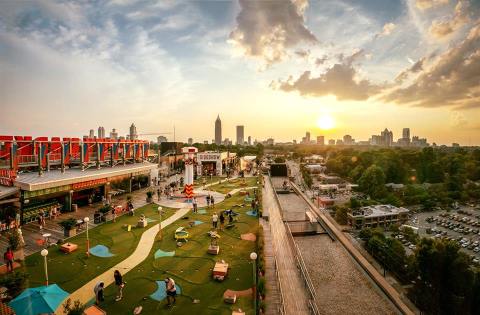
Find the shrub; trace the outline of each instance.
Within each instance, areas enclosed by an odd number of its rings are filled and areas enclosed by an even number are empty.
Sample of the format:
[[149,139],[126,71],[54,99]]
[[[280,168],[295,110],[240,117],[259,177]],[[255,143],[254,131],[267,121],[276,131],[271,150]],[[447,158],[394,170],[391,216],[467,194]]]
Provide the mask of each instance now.
[[258,292],[262,297],[265,296],[266,290],[266,284],[265,279],[266,278],[262,277],[258,280],[257,288]]
[[153,192],[152,191],[148,191],[146,192],[147,198],[152,198],[153,196]]
[[26,283],[29,276],[27,273],[20,271],[15,271],[12,273],[10,273],[6,275],[2,278],[0,280],[0,286],[6,287],[8,291],[8,294],[13,298],[20,294],[26,287]]
[[111,208],[111,206],[109,205],[106,205],[102,206],[99,210],[99,212],[103,213],[101,214],[105,214],[109,212],[110,212]]
[[64,309],[63,312],[63,313],[67,315],[83,315],[86,306],[79,301],[80,300],[76,300],[73,302],[73,306],[71,303],[71,299],[70,298],[62,305]]
[[69,219],[64,220],[60,222],[59,221],[59,225],[63,227],[64,229],[68,231],[68,230],[72,230],[76,225],[77,224],[77,220],[73,218],[69,218]]
[[9,247],[13,250],[17,250],[20,245],[20,239],[19,234],[17,229],[14,229],[8,233],[7,237],[9,245]]

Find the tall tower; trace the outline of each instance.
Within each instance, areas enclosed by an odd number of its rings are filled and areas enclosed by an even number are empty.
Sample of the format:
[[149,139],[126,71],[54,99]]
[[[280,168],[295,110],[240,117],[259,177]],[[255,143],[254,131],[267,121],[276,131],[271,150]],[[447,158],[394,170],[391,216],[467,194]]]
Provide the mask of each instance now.
[[133,122],[132,125],[130,127],[130,140],[136,140],[138,138],[136,126],[135,126]]
[[104,127],[100,126],[99,128],[98,126],[98,138],[101,139],[105,138],[105,131]]
[[219,115],[218,115],[216,120],[215,123],[215,144],[220,145],[221,145],[222,141],[222,130],[221,121]]
[[405,140],[406,139],[410,140],[410,128],[403,128],[402,136]]
[[89,132],[89,138],[93,138],[96,136],[94,134],[94,130],[92,129],[90,129]]
[[244,126],[237,126],[236,129],[236,144],[239,145],[243,145],[244,143]]

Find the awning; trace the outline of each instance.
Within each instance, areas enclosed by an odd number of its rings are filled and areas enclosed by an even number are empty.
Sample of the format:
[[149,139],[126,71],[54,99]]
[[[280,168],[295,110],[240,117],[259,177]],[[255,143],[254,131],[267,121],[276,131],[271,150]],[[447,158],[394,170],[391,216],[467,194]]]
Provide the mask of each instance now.
[[16,194],[19,190],[19,188],[17,187],[4,186],[0,185],[0,199],[2,199],[9,196]]

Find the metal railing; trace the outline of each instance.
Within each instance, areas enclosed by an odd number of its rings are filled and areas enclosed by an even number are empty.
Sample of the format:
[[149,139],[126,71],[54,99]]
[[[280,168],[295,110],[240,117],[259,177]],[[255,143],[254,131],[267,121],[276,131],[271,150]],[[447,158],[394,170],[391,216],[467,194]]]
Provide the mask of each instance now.
[[275,273],[277,280],[277,286],[279,291],[280,299],[280,306],[278,310],[281,315],[285,315],[286,314],[285,310],[284,301],[284,296],[282,287],[280,279],[278,272],[277,264],[277,260],[275,256],[274,255]]

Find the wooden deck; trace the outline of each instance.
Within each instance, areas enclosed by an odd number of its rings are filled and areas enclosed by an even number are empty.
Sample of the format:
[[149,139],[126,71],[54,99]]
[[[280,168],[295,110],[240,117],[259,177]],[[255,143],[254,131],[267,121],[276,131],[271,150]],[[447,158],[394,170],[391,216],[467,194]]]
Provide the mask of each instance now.
[[276,274],[276,269],[274,252],[271,233],[270,226],[268,222],[260,218],[260,222],[263,228],[264,240],[265,271],[266,285],[266,295],[265,302],[267,306],[265,314],[268,315],[274,315],[281,314],[281,310],[282,304],[278,281]]
[[310,313],[308,305],[308,296],[300,272],[297,267],[293,251],[290,247],[286,229],[281,215],[281,211],[275,198],[273,189],[267,177],[265,177],[265,182],[263,194],[263,209],[268,208],[269,214],[269,219],[274,253],[277,260],[277,264],[278,276],[281,288],[283,288],[283,306],[286,315],[293,314],[297,315]]

